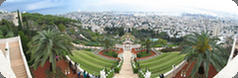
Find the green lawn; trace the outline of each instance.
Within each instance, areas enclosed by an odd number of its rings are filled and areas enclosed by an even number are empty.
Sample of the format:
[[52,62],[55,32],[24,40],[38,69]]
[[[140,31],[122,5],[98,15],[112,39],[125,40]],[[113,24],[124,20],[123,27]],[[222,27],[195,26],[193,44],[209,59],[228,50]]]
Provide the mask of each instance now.
[[88,72],[95,75],[99,75],[101,70],[106,67],[107,68],[109,68],[115,65],[116,63],[116,61],[115,60],[111,60],[103,58],[94,54],[94,53],[84,50],[80,50],[78,51],[74,51],[72,56],[69,57],[75,62],[81,65],[79,66]]
[[141,61],[137,62],[140,64],[140,68],[144,70],[147,68],[152,72],[152,77],[158,76],[160,74],[164,74],[172,69],[172,65],[174,64],[177,65],[183,61],[184,60],[184,56],[186,55],[180,55],[179,52],[170,52],[166,53],[162,53],[164,54],[158,56],[151,59]]

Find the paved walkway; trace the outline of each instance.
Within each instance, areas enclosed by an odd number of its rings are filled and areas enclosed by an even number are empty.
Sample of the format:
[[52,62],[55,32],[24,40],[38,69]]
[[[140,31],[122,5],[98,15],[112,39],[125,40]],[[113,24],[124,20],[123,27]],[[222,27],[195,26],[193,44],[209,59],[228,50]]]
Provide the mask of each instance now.
[[131,59],[132,53],[129,51],[125,51],[124,49],[123,55],[123,59],[124,61],[121,69],[118,75],[117,73],[114,77],[115,78],[138,78],[137,74],[134,74],[133,71],[131,64]]

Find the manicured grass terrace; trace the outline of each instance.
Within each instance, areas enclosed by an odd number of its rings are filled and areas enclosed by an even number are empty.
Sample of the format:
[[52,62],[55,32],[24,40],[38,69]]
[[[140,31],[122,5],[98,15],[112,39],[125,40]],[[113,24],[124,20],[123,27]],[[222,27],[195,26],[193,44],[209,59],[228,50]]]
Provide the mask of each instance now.
[[137,62],[140,64],[140,68],[144,70],[147,68],[152,72],[152,77],[156,77],[160,74],[164,74],[172,69],[172,65],[175,65],[173,64],[177,65],[183,61],[185,56],[186,55],[180,55],[179,52],[170,52],[166,53],[162,53],[164,54],[158,56],[151,59],[141,61]]
[[115,66],[116,62],[117,61],[113,60],[106,59],[94,54],[94,53],[84,50],[80,50],[78,51],[74,51],[72,56],[69,57],[75,62],[81,65],[79,66],[88,72],[95,75],[99,75],[101,70],[105,68],[105,67],[107,68],[111,68],[109,67]]

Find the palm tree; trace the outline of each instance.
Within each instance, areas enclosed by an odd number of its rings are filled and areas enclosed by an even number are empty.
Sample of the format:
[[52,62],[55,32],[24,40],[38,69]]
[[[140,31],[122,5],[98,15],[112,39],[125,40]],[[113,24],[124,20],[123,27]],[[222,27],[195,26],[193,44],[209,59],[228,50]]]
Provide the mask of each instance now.
[[31,58],[30,62],[34,63],[32,65],[35,70],[39,65],[43,66],[46,62],[47,61],[51,62],[50,63],[50,68],[55,74],[56,66],[56,59],[61,59],[65,57],[65,55],[67,55],[71,54],[72,44],[71,45],[72,39],[67,35],[62,33],[57,30],[52,30],[48,29],[50,30],[46,30],[39,32],[38,31],[38,35],[34,36],[30,42],[29,41],[29,45],[28,43],[29,49],[28,54],[31,54]]
[[158,44],[161,44],[163,46],[167,45],[167,40],[162,39],[158,39],[157,43],[158,41]]
[[143,42],[142,41],[142,46],[146,48],[146,54],[147,52],[148,54],[151,49],[152,44],[151,40],[147,39],[146,40],[142,40]]
[[194,33],[191,35],[186,36],[185,39],[184,44],[184,48],[181,54],[186,54],[185,59],[186,60],[189,62],[190,62],[188,68],[191,66],[191,62],[195,62],[195,64],[190,75],[192,77],[194,77],[195,73],[197,73],[201,76],[204,76],[204,72],[205,73],[205,77],[208,78],[208,73],[210,64],[211,65],[215,67],[216,71],[220,71],[224,66],[226,63],[227,59],[229,55],[228,54],[230,53],[226,53],[226,52],[218,43],[217,45],[218,38],[214,37],[213,38],[209,36],[207,32],[202,32],[201,34],[195,33]]
[[105,38],[103,41],[103,44],[104,48],[106,51],[107,53],[110,49],[111,47],[112,49],[113,44],[111,40],[109,38]]

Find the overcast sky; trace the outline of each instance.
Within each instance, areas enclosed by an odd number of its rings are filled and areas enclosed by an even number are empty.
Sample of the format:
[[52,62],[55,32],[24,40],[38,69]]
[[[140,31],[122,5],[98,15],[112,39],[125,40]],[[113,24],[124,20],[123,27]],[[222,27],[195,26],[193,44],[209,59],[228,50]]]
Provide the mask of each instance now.
[[6,2],[4,2],[0,8],[1,10],[14,11],[18,9],[22,11],[33,12],[38,12],[48,14],[53,14],[70,12],[75,11],[157,11],[172,12],[176,12],[180,11],[181,12],[185,11],[200,12],[202,11],[200,10],[204,10],[201,12],[210,13],[209,11],[225,12],[234,14],[238,14],[238,8],[235,3],[231,0],[6,0]]

